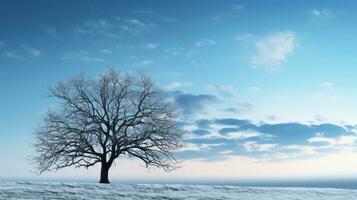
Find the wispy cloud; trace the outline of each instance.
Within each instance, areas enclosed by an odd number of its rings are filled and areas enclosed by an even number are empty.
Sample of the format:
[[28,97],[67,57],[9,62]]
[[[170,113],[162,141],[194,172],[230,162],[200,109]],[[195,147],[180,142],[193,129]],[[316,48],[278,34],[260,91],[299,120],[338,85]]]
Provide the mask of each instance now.
[[313,137],[307,140],[311,143],[324,143],[330,145],[354,145],[357,141],[357,136],[355,135],[344,135],[336,137],[326,137],[320,134],[317,134],[319,135]]
[[250,41],[255,38],[255,35],[250,33],[242,33],[244,34],[237,35],[235,38],[235,40],[240,41],[245,41],[243,42]]
[[141,63],[141,65],[145,66],[150,65],[154,62],[151,60],[150,60],[146,59],[148,60],[143,60],[139,63]]
[[182,50],[181,48],[167,48],[169,49],[165,49],[164,52],[164,53],[172,56],[176,56],[179,55]]
[[44,25],[42,26],[41,26],[44,30],[47,35],[54,38],[55,37],[57,37],[59,35],[57,30],[56,28],[51,26]]
[[178,152],[185,151],[203,151],[211,149],[213,147],[217,147],[225,145],[224,143],[215,143],[217,144],[203,143],[199,144],[193,143],[185,143],[183,147],[179,149],[178,148]]
[[[304,156],[315,155],[319,154],[317,151],[323,147],[314,146],[304,145],[288,145],[281,148],[290,151],[288,150],[299,151],[293,154],[296,154],[293,156]],[[287,154],[284,154],[288,157],[286,158],[292,157]]]
[[91,54],[87,51],[81,50],[77,51],[72,51],[64,54],[62,58],[64,60],[79,60],[87,62],[103,62],[103,59],[101,58],[96,57],[89,55]]
[[173,82],[164,86],[163,88],[166,90],[175,90],[180,89],[184,87],[188,87],[192,85],[192,83],[190,82],[182,82],[176,81],[174,82]]
[[244,9],[244,6],[241,4],[233,4],[232,7],[233,10],[235,10],[239,11]]
[[129,19],[125,20],[127,23],[135,26],[144,27],[146,26],[145,23],[144,23],[138,19],[132,18],[133,19]]
[[216,41],[208,38],[205,38],[201,39],[195,42],[195,46],[198,47],[208,46],[212,46],[216,44]]
[[[340,97],[335,94],[334,94],[330,92],[325,92],[317,91],[319,92],[315,92],[313,95],[317,98],[319,98],[323,100],[327,100],[335,102],[335,101],[339,100]],[[332,85],[330,88],[326,87],[329,89],[332,87]]]
[[226,134],[228,140],[229,139],[238,139],[236,140],[241,139],[252,138],[261,137],[265,137],[265,134],[255,131],[251,130],[242,130],[240,131],[236,131],[230,132]]
[[240,102],[242,103],[237,103],[236,108],[237,112],[241,113],[240,114],[244,112],[250,112],[254,109],[255,105],[251,103],[247,102]]
[[243,145],[246,151],[253,152],[251,151],[266,152],[272,151],[272,150],[279,145],[270,143],[260,144],[255,141],[247,141],[249,142],[245,142]]
[[[180,47],[168,48],[163,51],[165,54],[173,56],[183,55],[184,56],[187,58],[191,58],[205,48],[203,47],[208,47],[216,45],[218,43],[214,40],[209,38],[201,38],[194,42],[193,45],[185,47]],[[193,64],[196,63],[196,60],[191,60],[192,65]]]
[[244,10],[244,5],[239,3],[235,3],[230,5],[229,5],[228,9],[223,12],[217,13],[211,17],[209,18],[217,22],[222,22],[226,20],[227,19],[234,17],[235,15],[243,10]]
[[15,51],[6,51],[5,54],[6,57],[13,58],[22,58],[22,56]]
[[[163,50],[164,53],[171,56],[184,56],[189,59],[193,58],[194,56],[205,49],[205,47],[210,47],[215,45],[218,43],[214,40],[209,38],[201,38],[194,42],[192,45],[183,47],[179,46],[180,47],[167,48]],[[197,60],[193,60],[195,59],[189,61],[191,61],[191,64],[193,64],[197,63]]]
[[157,43],[147,43],[146,46],[148,49],[157,49],[158,45]]
[[255,86],[252,86],[248,87],[248,90],[252,92],[258,92],[262,90],[261,87]]
[[324,8],[322,9],[311,9],[310,12],[311,15],[318,18],[334,18],[335,16],[334,12],[333,14],[331,10]]
[[178,20],[175,18],[166,16],[150,8],[139,8],[132,11],[132,13],[136,15],[145,15],[153,17],[155,17],[159,20],[161,20],[165,22],[174,22]]
[[24,46],[23,48],[27,51],[28,55],[34,57],[39,57],[43,54],[42,53],[40,50],[33,48]]
[[152,22],[145,22],[140,20],[136,18],[129,18],[131,19],[118,20],[122,23],[118,26],[122,29],[129,32],[137,34],[141,33],[145,31],[147,31],[153,28],[154,27],[156,27],[156,24]]
[[42,51],[41,51],[38,49],[31,47],[30,47],[26,45],[21,45],[19,46],[21,47],[16,50],[11,50],[5,51],[4,55],[9,58],[20,59],[28,59],[36,57],[38,57],[42,56]]
[[213,85],[211,84],[206,86],[207,90],[208,90],[213,93],[219,96],[236,96],[236,91],[233,85],[221,84],[223,85]]
[[255,43],[256,53],[250,57],[250,63],[257,67],[261,67],[272,71],[276,70],[286,61],[288,56],[293,53],[294,49],[296,45],[296,37],[294,33],[289,31],[283,32],[277,32],[269,35],[260,39]]
[[125,33],[139,34],[146,31],[147,31],[156,26],[156,24],[149,22],[145,22],[139,19],[135,18],[128,18],[124,19],[118,17],[111,19],[89,20],[83,24],[78,26],[74,29],[74,33],[76,37],[83,35],[100,36],[115,38],[120,38],[124,32]]
[[112,54],[113,53],[112,50],[108,49],[103,49],[102,48],[101,53],[106,54]]
[[77,26],[74,30],[74,35],[77,37],[84,35],[99,36],[104,36],[109,37],[116,38],[120,37],[120,34],[118,26],[113,23],[103,19],[101,20],[89,20],[84,23],[84,24]]
[[322,88],[323,87],[329,89],[333,87],[334,87],[334,83],[330,82],[324,82],[320,84]]

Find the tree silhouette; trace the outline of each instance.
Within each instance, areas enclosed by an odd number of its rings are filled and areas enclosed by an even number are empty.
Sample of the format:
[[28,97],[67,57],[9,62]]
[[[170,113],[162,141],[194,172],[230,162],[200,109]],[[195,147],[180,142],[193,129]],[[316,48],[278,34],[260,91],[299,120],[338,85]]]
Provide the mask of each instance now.
[[50,89],[50,96],[60,101],[59,108],[54,111],[48,111],[42,124],[35,132],[36,138],[35,148],[37,153],[34,160],[40,173],[45,171],[56,170],[69,166],[82,167],[88,168],[97,164],[101,164],[100,183],[109,183],[108,174],[111,167],[117,158],[121,156],[126,156],[139,159],[145,163],[146,167],[152,166],[163,168],[166,172],[175,169],[177,162],[173,155],[174,150],[180,147],[181,137],[181,131],[176,125],[177,116],[164,92],[157,88],[148,76],[141,74],[132,75],[111,69],[94,78],[89,78],[83,74],[68,80],[60,82],[54,87]]

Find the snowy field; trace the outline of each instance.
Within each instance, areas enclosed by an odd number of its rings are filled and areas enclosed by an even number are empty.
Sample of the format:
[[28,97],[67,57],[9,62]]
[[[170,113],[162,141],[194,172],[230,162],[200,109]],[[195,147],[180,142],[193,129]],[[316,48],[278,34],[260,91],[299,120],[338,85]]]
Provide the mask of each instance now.
[[33,200],[84,200],[92,199],[96,200],[103,199],[117,199],[124,200],[128,199],[132,200],[153,199],[158,200],[163,199],[167,200],[172,199],[178,200],[183,199],[197,200],[222,199],[253,200],[343,200],[350,200],[357,199],[357,190],[342,189],[310,188],[276,188],[225,186],[180,185],[140,184],[133,185],[117,184],[106,185],[83,183],[74,183],[22,182],[0,182],[0,199]]

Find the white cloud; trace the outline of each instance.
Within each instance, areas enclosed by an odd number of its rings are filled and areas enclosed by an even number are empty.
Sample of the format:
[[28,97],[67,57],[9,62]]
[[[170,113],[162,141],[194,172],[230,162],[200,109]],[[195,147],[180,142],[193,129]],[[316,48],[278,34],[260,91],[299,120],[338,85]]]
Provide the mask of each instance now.
[[235,152],[231,150],[227,150],[219,152],[221,154],[231,154]]
[[195,42],[196,47],[211,46],[215,45],[216,43],[216,41],[211,39],[205,38],[203,39],[201,39]]
[[152,28],[156,26],[156,24],[149,22],[144,22],[138,19],[134,18],[126,19],[122,19],[117,17],[111,20],[105,20],[101,19],[97,20],[89,20],[81,25],[74,27],[74,33],[76,37],[84,35],[93,36],[103,36],[118,39],[116,38],[120,38],[123,32],[128,33],[135,34],[139,34]]
[[82,58],[84,61],[91,62],[103,62],[104,60],[100,58],[94,57],[86,56]]
[[212,147],[216,147],[226,145],[223,143],[202,143],[198,144],[194,143],[185,143],[183,147],[177,150],[177,152],[186,151],[197,151],[208,150],[212,148]]
[[174,56],[176,56],[180,54],[180,51],[183,49],[173,48],[168,48],[170,49],[166,49],[165,48],[164,53]]
[[248,33],[245,33],[241,34],[235,37],[235,40],[240,41],[249,41],[253,39],[255,37],[254,34]]
[[319,91],[317,93],[316,91],[313,95],[317,98],[321,98],[325,100],[334,101],[338,101],[340,97],[334,94],[327,93]]
[[261,88],[257,86],[251,86],[247,88],[252,92],[256,92],[261,91]]
[[243,10],[244,6],[240,4],[233,4],[232,7],[233,10]]
[[86,26],[91,27],[97,29],[108,29],[112,27],[113,27],[113,25],[107,21],[105,20],[99,20],[95,21],[87,21],[85,24]]
[[336,146],[337,145],[354,145],[357,140],[357,136],[353,135],[344,135],[337,137],[326,137],[320,134],[318,134],[318,135],[308,139],[308,142],[311,143],[319,143],[317,142],[325,143]]
[[211,17],[212,20],[217,21],[222,21],[226,18],[232,15],[226,13],[224,14],[219,14]]
[[58,35],[58,33],[56,28],[48,26],[42,26],[43,30],[44,29],[48,36],[53,37],[59,36]]
[[240,102],[242,103],[237,103],[236,110],[236,111],[240,113],[240,114],[250,112],[254,109],[255,105],[251,103],[247,102]]
[[79,51],[72,51],[65,54],[62,58],[64,60],[70,60],[74,59],[81,60],[87,62],[103,62],[103,59],[96,57],[90,56],[89,52],[81,50]]
[[143,60],[142,62],[141,60],[141,65],[151,65],[153,62],[150,60]]
[[147,46],[146,47],[149,49],[157,49],[158,45],[157,43],[149,43],[145,45]]
[[235,96],[236,94],[236,92],[234,86],[230,85],[227,85],[224,84],[220,85],[207,85],[206,88],[210,91],[217,95],[222,96]]
[[108,20],[89,20],[82,25],[78,26],[74,29],[74,33],[76,37],[83,35],[99,36],[98,35],[109,37],[116,38],[120,37],[119,30],[121,30],[121,26],[116,24],[117,23],[106,21]]
[[315,92],[313,95],[316,97],[321,97],[325,95],[323,92]]
[[[11,58],[24,58],[39,57],[43,54],[42,53],[40,50],[30,47],[24,45],[20,45],[21,49],[17,51],[7,51],[5,52],[5,56]],[[20,50],[20,54],[19,52]]]
[[134,18],[135,19],[127,19],[126,22],[132,25],[143,27],[145,27],[146,26],[144,22],[143,24],[143,22],[139,20]]
[[318,154],[317,150],[322,147],[311,146],[305,145],[288,145],[282,148],[287,149],[296,150],[300,151],[300,153],[294,156],[299,156],[312,155],[316,155]]
[[322,87],[330,89],[331,88],[334,86],[334,83],[330,82],[325,82],[321,83],[321,85]]
[[279,32],[271,34],[265,37],[260,39],[255,43],[256,53],[251,57],[250,61],[253,65],[258,67],[262,67],[269,70],[275,70],[279,68],[281,64],[285,62],[288,56],[293,53],[294,49],[296,45],[296,37],[294,33],[289,31]]
[[102,48],[101,53],[108,54],[112,54],[112,51],[109,49],[103,49]]
[[175,81],[177,82],[173,82],[165,86],[164,87],[165,90],[173,90],[184,87],[190,86],[193,84],[190,82],[181,82]]
[[246,131],[239,131],[227,133],[227,138],[230,139],[242,139],[256,137],[260,137],[267,136],[267,134],[265,134],[255,131],[248,130]]
[[[238,131],[230,132],[223,134],[219,133],[220,128],[227,128],[227,126],[222,126],[212,125],[212,129],[210,133],[202,135],[191,134],[191,133],[185,135],[186,139],[219,139],[219,138],[231,140],[238,140],[250,138],[270,138],[275,136],[272,136],[272,135],[251,130]],[[198,128],[196,127],[189,127],[187,128],[192,130],[189,131],[191,131]]]
[[124,22],[120,25],[119,26],[122,30],[134,33],[141,33],[145,31],[149,30],[154,27],[156,27],[156,24],[152,23],[153,22],[148,22],[144,23],[143,21],[133,18],[135,19],[128,19],[121,21]]
[[23,57],[16,52],[14,51],[6,51],[5,53],[5,57],[6,56],[10,58],[21,58]]
[[198,53],[198,49],[197,48],[193,49],[187,50],[186,57],[189,57],[187,58],[192,57],[197,53]]
[[323,8],[325,9],[314,9],[310,10],[310,14],[315,17],[322,18],[334,18],[335,16],[334,12],[333,14],[329,9]]
[[40,50],[33,48],[27,47],[24,47],[26,51],[27,51],[30,56],[35,57],[39,57],[43,54],[42,53]]
[[173,22],[177,21],[177,19],[170,17],[165,16],[160,13],[156,11],[151,9],[152,8],[138,8],[140,9],[136,9],[132,11],[134,14],[141,15],[149,15],[157,18],[165,22]]
[[259,144],[255,141],[247,141],[249,142],[245,142],[243,145],[247,152],[248,151],[261,151],[259,152],[272,151],[276,146],[277,148],[277,144],[273,144],[267,143],[263,144]]

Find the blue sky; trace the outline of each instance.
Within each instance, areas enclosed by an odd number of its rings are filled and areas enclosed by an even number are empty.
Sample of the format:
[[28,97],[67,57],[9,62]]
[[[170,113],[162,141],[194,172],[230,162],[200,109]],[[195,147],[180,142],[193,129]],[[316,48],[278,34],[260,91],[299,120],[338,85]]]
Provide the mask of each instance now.
[[[57,82],[82,72],[94,76],[110,67],[125,71],[142,71],[151,75],[160,87],[168,92],[181,113],[181,125],[187,132],[184,137],[187,145],[176,154],[185,161],[182,168],[168,175],[158,171],[149,174],[142,167],[129,174],[119,172],[138,166],[134,161],[123,160],[112,173],[118,178],[165,178],[174,179],[182,177],[201,178],[263,178],[327,176],[348,177],[357,174],[357,156],[356,152],[357,134],[355,79],[357,60],[354,49],[357,45],[355,21],[357,4],[350,0],[342,4],[338,1],[158,1],[108,1],[104,4],[98,1],[1,1],[0,12],[0,158],[8,161],[0,165],[0,177],[38,177],[31,173],[33,167],[27,159],[33,150],[31,144],[34,140],[32,132],[38,125],[47,109],[56,107],[54,101],[46,97],[49,87]],[[96,177],[96,171],[78,171],[68,169],[61,172],[46,174],[42,177],[72,177],[74,172],[85,178]],[[222,172],[222,168],[232,169],[230,173]]]

